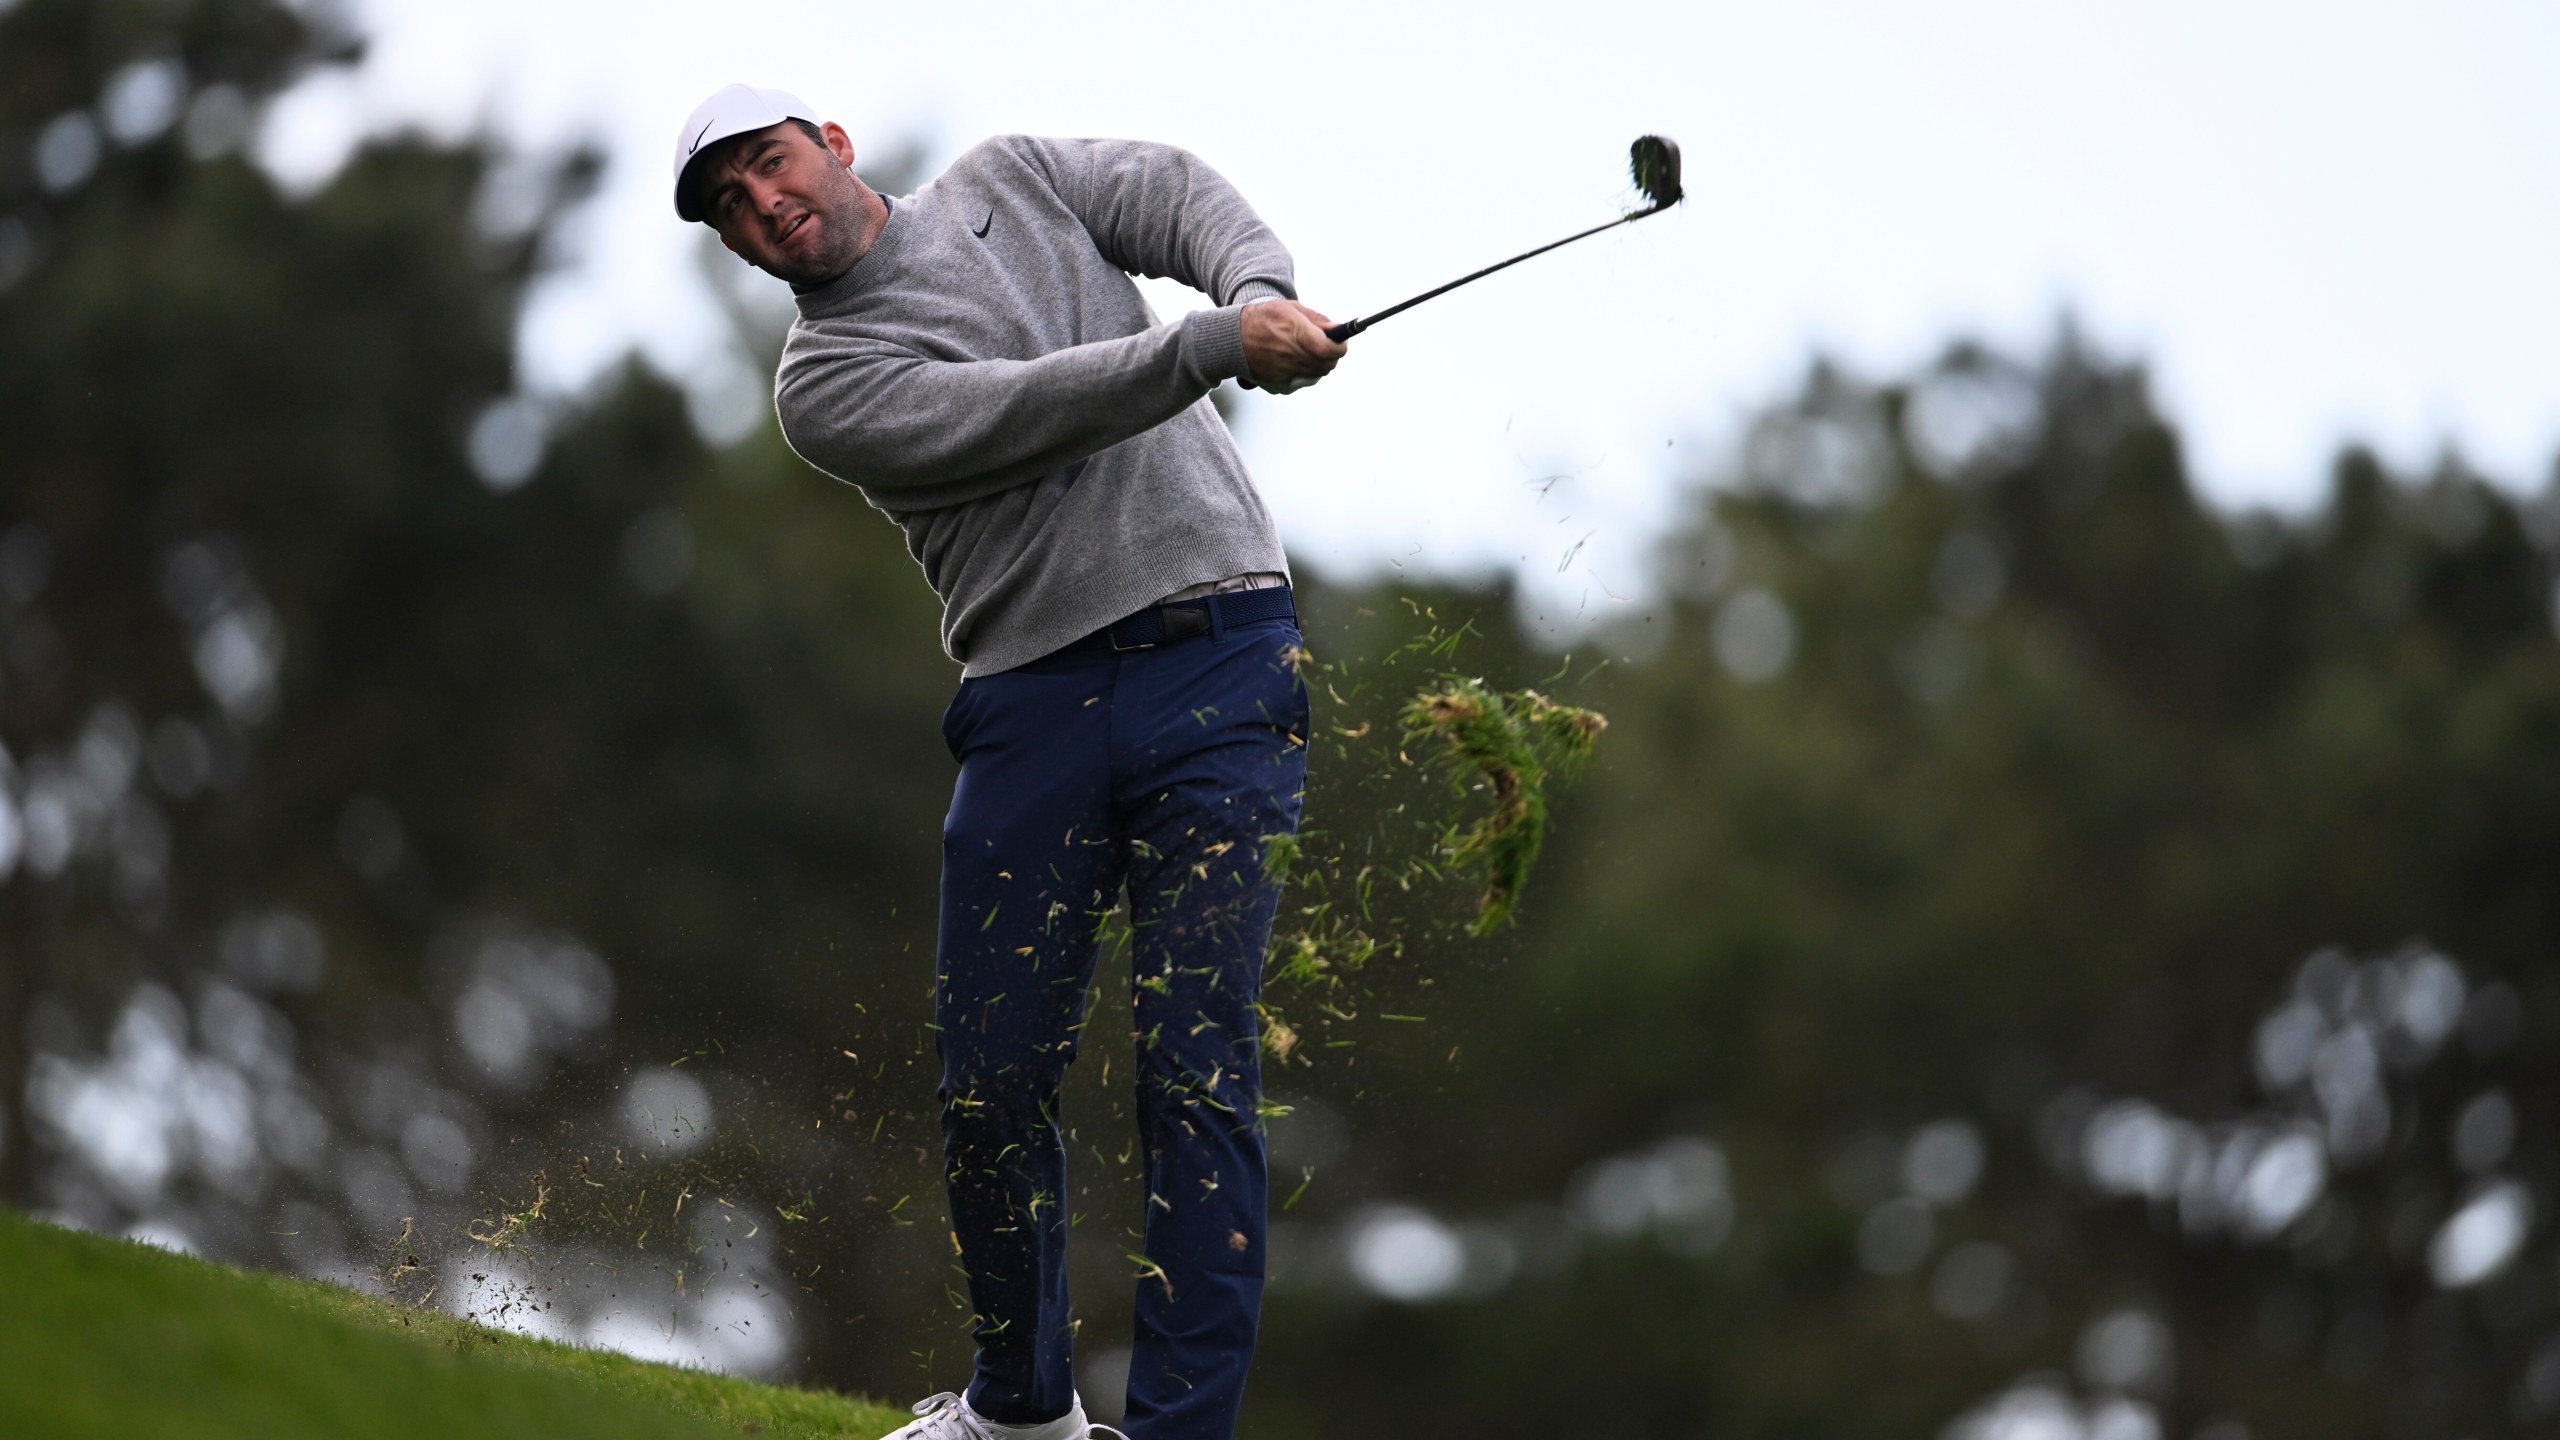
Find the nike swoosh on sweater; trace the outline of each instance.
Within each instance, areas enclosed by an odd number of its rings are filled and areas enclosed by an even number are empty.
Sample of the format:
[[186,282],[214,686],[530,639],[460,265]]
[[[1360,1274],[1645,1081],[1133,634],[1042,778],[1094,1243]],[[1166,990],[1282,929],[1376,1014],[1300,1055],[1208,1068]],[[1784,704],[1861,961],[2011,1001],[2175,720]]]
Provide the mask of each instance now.
[[[1248,300],[1296,297],[1289,254],[1231,184],[1191,153],[1146,142],[1001,136],[972,148],[939,178],[896,202],[874,247],[847,274],[802,292],[776,377],[777,408],[786,439],[809,464],[852,484],[904,528],[909,550],[944,603],[943,646],[973,676],[1017,667],[1186,586],[1250,572],[1287,572],[1276,529],[1207,394],[1218,382],[1245,374],[1239,311]],[[1160,325],[1129,275],[1172,277],[1213,297],[1218,306]]]

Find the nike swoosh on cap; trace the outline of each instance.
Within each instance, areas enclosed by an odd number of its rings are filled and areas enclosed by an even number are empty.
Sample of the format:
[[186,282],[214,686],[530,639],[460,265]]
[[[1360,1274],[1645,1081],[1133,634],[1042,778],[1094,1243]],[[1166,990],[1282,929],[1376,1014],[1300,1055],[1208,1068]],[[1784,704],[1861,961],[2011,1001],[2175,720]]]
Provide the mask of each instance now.
[[716,119],[706,123],[700,132],[699,130],[688,148],[688,156],[697,150],[703,136],[713,124],[717,124]]

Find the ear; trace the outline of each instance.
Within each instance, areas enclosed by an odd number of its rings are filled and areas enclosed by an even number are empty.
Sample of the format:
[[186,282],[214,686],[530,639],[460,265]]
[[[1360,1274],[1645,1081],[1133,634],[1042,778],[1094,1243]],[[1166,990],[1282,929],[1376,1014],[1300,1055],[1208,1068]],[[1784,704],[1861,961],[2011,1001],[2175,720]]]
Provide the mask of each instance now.
[[[740,254],[736,247],[725,234],[722,234],[715,229],[714,233],[718,236],[723,247],[733,254]],[[747,257],[740,255],[742,259]]]
[[822,124],[821,133],[827,148],[839,162],[848,168],[853,164],[856,152],[848,134],[838,123],[830,121]]

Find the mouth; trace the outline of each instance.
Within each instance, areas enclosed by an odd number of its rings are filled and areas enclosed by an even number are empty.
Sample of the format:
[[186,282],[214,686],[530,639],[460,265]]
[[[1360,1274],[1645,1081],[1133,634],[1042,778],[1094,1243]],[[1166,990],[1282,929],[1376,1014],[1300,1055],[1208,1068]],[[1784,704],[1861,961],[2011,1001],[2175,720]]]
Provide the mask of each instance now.
[[809,212],[803,212],[785,225],[776,235],[777,244],[787,244],[797,232],[805,226],[812,217]]

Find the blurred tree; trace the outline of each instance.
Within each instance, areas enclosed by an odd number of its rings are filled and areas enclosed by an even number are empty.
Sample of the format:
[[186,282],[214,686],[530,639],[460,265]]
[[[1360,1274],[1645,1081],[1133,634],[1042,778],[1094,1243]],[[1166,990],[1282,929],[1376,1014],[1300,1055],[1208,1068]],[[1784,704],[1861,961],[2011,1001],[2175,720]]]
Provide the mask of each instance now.
[[[202,702],[189,673],[190,639],[159,603],[151,543],[173,518],[150,514],[157,473],[177,447],[182,472],[241,469],[254,447],[193,448],[183,426],[128,426],[132,414],[222,408],[224,374],[205,365],[186,315],[131,302],[130,280],[150,272],[159,298],[183,294],[204,309],[244,308],[221,257],[192,254],[187,220],[257,205],[240,162],[220,160],[245,140],[256,106],[311,66],[345,59],[352,50],[337,30],[268,2],[167,6],[31,3],[0,17],[0,287],[7,344],[0,384],[8,435],[10,528],[5,532],[6,742],[15,754],[30,756],[7,828],[10,868],[59,873],[81,841],[96,849],[113,821],[133,858],[118,894],[131,918],[147,922],[166,910],[157,861],[167,827],[149,802],[113,818],[114,797],[66,783],[34,760],[43,744],[66,742],[93,711],[107,716],[93,769],[133,777],[142,744],[128,707],[137,700],[161,708]],[[24,1195],[33,1151],[17,1124],[33,999],[69,930],[70,887],[9,887],[0,1008],[0,1188]],[[257,628],[273,621],[260,596],[222,596],[233,694],[212,735],[196,732],[210,770],[214,745],[233,741],[233,712],[261,713],[266,688],[250,672],[270,655]],[[138,352],[155,350],[187,362],[182,374],[128,372]],[[234,350],[257,348],[232,325]],[[94,934],[74,943],[117,948]]]
[[[1828,370],[1754,425],[1730,473],[1663,548],[1660,607],[1604,641],[1631,656],[1594,684],[1614,724],[1510,970],[1440,987],[1444,1042],[1365,1052],[1358,1085],[1330,1091],[1370,1164],[1347,1188],[1421,1201],[1473,1243],[1469,1267],[1520,1274],[1497,1297],[1414,1309],[1331,1301],[1281,1313],[1277,1388],[1377,1416],[1381,1430],[1432,1424],[1528,1434],[1565,1402],[1596,1425],[1770,1435],[1911,1435],[1983,1399],[1959,1433],[1997,1437],[2189,1434],[2236,1416],[2258,1434],[2526,1434],[2560,1412],[2560,1251],[2532,1227],[2559,1204],[2541,1064],[2559,1001],[2547,960],[2560,924],[2560,770],[2546,741],[2560,717],[2552,580],[2560,494],[2518,504],[2451,463],[2425,481],[2392,480],[2369,453],[2345,455],[2331,503],[2297,522],[2205,511],[2137,371],[2105,365],[2068,336],[2041,368],[1961,348],[1907,386],[1869,391]],[[1682,1135],[1712,1139],[1716,1163],[1680,1162]],[[1377,1213],[1345,1219],[1356,1265]],[[1392,1244],[1370,1278],[1393,1291]],[[1277,1401],[1310,1431],[1320,1411]]]
[[[0,521],[7,633],[0,739],[12,757],[5,958],[8,1193],[84,1223],[171,1232],[235,1258],[353,1276],[413,1220],[439,1255],[584,1147],[654,1177],[677,1145],[633,1146],[626,1074],[717,1047],[745,1055],[683,1077],[715,1093],[720,1144],[687,1162],[734,1185],[798,1164],[850,1185],[865,1167],[806,1137],[844,1048],[912,1063],[918,997],[929,919],[940,775],[929,718],[952,679],[897,533],[796,464],[769,425],[716,458],[693,434],[684,393],[636,369],[610,376],[579,406],[513,393],[516,312],[596,168],[584,151],[546,161],[402,137],[369,144],[307,201],[285,196],[238,151],[267,103],[301,73],[355,53],[316,11],[253,4],[33,3],[0,16],[10,94],[0,404],[10,477]],[[790,1095],[788,1143],[755,1128],[762,1089]],[[565,1227],[646,1233],[566,1202],[551,1206]],[[911,1115],[930,1106],[930,1085],[899,1090]],[[160,91],[136,120],[137,73]]]

